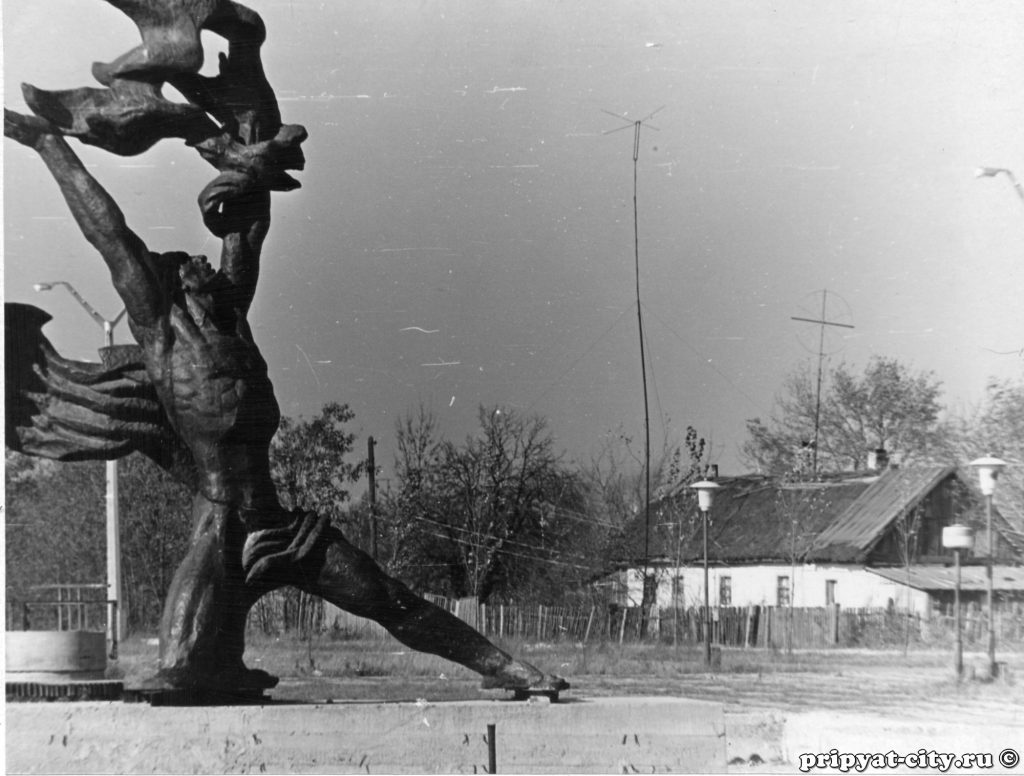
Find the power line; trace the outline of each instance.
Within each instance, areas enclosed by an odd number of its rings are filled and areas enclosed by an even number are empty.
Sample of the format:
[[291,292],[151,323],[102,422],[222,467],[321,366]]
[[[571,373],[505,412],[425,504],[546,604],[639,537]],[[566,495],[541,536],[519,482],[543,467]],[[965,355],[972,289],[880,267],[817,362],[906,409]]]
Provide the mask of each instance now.
[[755,409],[760,410],[762,409],[760,402],[754,399],[737,385],[725,374],[715,366],[711,359],[708,359],[701,353],[687,340],[670,326],[667,322],[655,313],[649,313],[695,355],[700,359],[727,384],[740,395],[747,399]]
[[[538,546],[507,538],[500,537],[490,533],[477,531],[459,526],[440,522],[420,515],[411,515],[412,518],[444,528],[478,536],[482,538],[514,545],[537,552],[556,552],[560,555],[585,560],[586,556],[576,553],[571,553]],[[442,537],[469,546],[476,546],[472,542],[451,537]],[[521,556],[525,557],[535,557],[533,556]]]
[[554,389],[561,381],[567,375],[602,341],[628,312],[632,309],[631,306],[624,309],[619,315],[586,349],[581,355],[571,362],[567,368],[526,408],[525,412],[530,412],[533,408],[538,403]]
[[[594,571],[592,566],[584,566],[554,559],[533,556],[515,552],[511,550],[502,550],[503,554],[539,562],[579,569],[590,572]],[[451,541],[469,546],[469,542],[429,531],[424,531],[425,534],[446,540]]]

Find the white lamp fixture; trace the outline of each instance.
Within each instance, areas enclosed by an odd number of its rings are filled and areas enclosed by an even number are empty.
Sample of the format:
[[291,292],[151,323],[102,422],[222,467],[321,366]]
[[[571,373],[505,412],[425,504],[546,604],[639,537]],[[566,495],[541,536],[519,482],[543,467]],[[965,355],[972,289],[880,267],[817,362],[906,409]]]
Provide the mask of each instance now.
[[978,475],[980,488],[983,495],[990,496],[994,494],[996,482],[1001,471],[1007,465],[1006,461],[990,456],[979,458],[969,464],[976,469]]
[[717,483],[707,480],[703,480],[692,484],[688,486],[697,491],[699,509],[703,512],[707,512],[711,509],[714,499],[715,491],[721,487]]
[[961,524],[956,524],[942,528],[942,546],[948,549],[969,550],[974,546],[974,530],[969,526]]

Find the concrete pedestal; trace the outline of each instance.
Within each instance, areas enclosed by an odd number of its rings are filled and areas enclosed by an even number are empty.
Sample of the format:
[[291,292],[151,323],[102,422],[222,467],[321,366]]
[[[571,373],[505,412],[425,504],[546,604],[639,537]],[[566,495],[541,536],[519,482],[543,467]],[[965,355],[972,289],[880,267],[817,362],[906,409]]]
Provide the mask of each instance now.
[[350,703],[240,707],[163,707],[105,702],[21,704],[7,706],[6,752],[8,773],[65,773],[157,772],[166,773],[486,773],[488,761],[487,725],[495,725],[496,770],[500,773],[627,773],[723,771],[726,748],[722,705],[663,697],[568,699],[563,703],[492,701],[393,703]]

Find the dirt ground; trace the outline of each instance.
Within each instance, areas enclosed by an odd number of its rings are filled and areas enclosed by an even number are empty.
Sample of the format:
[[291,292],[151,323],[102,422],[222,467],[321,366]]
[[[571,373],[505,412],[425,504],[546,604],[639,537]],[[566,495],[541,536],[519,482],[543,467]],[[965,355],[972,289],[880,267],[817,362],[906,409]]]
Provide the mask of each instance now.
[[[669,695],[720,702],[731,712],[824,710],[879,713],[900,718],[936,719],[946,716],[960,720],[1016,718],[1024,711],[1024,652],[997,656],[1005,664],[1004,679],[993,682],[969,679],[956,683],[950,657],[941,653],[855,650],[804,653],[809,659],[789,667],[785,664],[766,665],[762,670],[741,649],[723,653],[721,670],[712,673],[696,670],[676,673],[646,670],[646,666],[624,663],[600,667],[599,674],[561,669],[572,684],[567,696],[592,697],[634,695]],[[281,684],[271,692],[275,698],[301,700],[354,697],[399,700],[414,697],[441,699],[494,697],[494,693],[478,690],[478,681],[471,673],[454,670],[431,676],[330,676],[302,670],[281,674]],[[986,661],[983,653],[967,653],[964,659],[967,674],[983,675]],[[559,672],[560,667],[542,663],[547,669]]]

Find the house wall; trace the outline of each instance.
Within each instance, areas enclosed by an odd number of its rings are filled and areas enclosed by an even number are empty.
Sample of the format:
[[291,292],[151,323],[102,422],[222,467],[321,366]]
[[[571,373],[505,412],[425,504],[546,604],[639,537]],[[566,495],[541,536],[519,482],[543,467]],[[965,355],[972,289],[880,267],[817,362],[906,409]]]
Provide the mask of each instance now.
[[[834,602],[845,608],[886,607],[891,599],[896,607],[924,613],[929,612],[929,598],[927,593],[887,580],[860,567],[828,564],[766,565],[718,567],[709,568],[710,605],[725,605],[719,598],[723,576],[731,579],[731,600],[727,606],[778,605],[778,577],[789,577],[794,607],[826,606],[826,581],[834,581]],[[673,593],[673,579],[681,577],[680,607],[702,606],[704,602],[704,577],[702,565],[680,568],[660,568],[654,571],[658,578],[657,603],[660,608],[672,607],[676,603]],[[642,570],[632,569],[620,576],[620,605],[639,606],[642,599]]]

